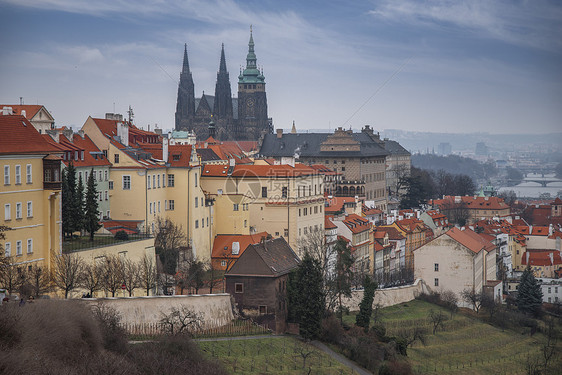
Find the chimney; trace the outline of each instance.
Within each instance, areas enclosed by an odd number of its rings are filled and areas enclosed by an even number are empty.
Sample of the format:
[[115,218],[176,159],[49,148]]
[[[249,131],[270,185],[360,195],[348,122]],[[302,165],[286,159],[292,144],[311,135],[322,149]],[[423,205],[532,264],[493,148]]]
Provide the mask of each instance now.
[[2,115],[11,115],[12,113],[12,107],[10,107],[6,106],[2,108]]
[[80,130],[76,133],[83,139],[85,139],[85,135],[84,130]]
[[525,254],[526,256],[526,264],[529,265],[529,260],[530,254],[527,250]]
[[155,128],[154,130],[154,134],[155,133],[159,135],[162,136],[162,129],[160,128]]
[[163,154],[162,158],[164,162],[164,163],[168,163],[168,153],[169,155],[168,148],[168,142],[169,142],[167,138],[163,138],[162,152]]
[[552,223],[549,225],[549,235],[550,237],[553,233],[554,229]]
[[125,146],[129,146],[129,129],[127,124],[120,122],[118,123],[117,124],[117,135],[120,139],[120,142]]
[[551,261],[551,265],[554,265],[553,252],[550,252],[549,255],[549,257]]
[[22,110],[21,113],[22,116],[25,117],[26,117],[26,110]]
[[556,239],[556,244],[555,246],[556,250],[560,252],[561,250],[561,239],[562,238],[558,237]]
[[50,135],[55,141],[57,143],[59,143],[59,132],[55,130],[52,130],[48,129],[47,131],[46,129],[46,134]]
[[282,138],[283,133],[283,129],[277,129],[276,132],[276,136],[278,139]]

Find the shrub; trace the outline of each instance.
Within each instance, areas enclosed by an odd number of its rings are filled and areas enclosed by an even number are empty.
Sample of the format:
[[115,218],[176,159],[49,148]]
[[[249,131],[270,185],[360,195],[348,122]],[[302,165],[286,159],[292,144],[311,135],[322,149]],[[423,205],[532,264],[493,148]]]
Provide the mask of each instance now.
[[345,335],[345,331],[341,325],[339,320],[333,315],[330,316],[322,320],[320,339],[325,342],[336,344],[340,344],[342,339]]
[[121,318],[120,314],[112,307],[103,302],[99,302],[92,306],[93,314],[99,324],[101,333],[103,338],[103,347],[108,350],[122,353],[125,352],[128,346],[126,333],[124,329],[120,326]]
[[125,231],[121,230],[119,231],[117,231],[114,236],[114,239],[120,241],[127,241],[129,240],[129,236]]
[[405,361],[392,360],[384,363],[379,369],[378,375],[408,375],[413,374],[411,367],[409,363]]

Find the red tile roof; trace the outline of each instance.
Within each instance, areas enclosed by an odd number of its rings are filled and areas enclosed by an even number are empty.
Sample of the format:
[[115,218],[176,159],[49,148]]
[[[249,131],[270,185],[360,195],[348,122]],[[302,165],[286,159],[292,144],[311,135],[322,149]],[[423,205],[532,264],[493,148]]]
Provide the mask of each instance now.
[[325,216],[325,221],[324,228],[327,229],[334,229],[338,227],[332,222],[328,216]]
[[[266,238],[270,235],[266,232],[261,232],[250,235],[242,235],[220,234],[216,236],[213,243],[212,254],[212,259],[221,259],[228,258],[237,259],[246,249],[251,244],[258,244],[262,238]],[[232,245],[235,241],[239,243],[239,254],[232,254]]]
[[313,169],[306,167],[292,167],[289,165],[235,165],[230,174],[229,173],[230,167],[227,165],[205,165],[201,176],[206,176],[217,177],[221,176],[246,177],[267,177],[271,178],[280,177],[282,178],[303,176],[316,174]]
[[350,232],[357,234],[371,229],[371,223],[366,219],[359,216],[355,214],[349,214],[342,222],[352,231]]
[[325,209],[325,213],[335,213],[342,212],[344,207],[345,202],[346,203],[354,203],[356,198],[352,197],[334,197],[330,198],[326,198],[327,205],[326,205]]
[[22,116],[18,115],[0,115],[0,141],[0,154],[34,154],[61,153],[60,149],[47,142],[28,120]]
[[495,245],[490,242],[483,237],[479,235],[475,232],[468,228],[462,230],[455,227],[446,232],[446,236],[447,235],[456,241],[460,243],[475,253],[477,253],[484,249],[489,252],[495,248]]
[[499,210],[508,209],[509,207],[501,198],[497,197],[484,197],[464,196],[460,197],[450,196],[446,196],[442,199],[430,200],[429,203],[442,209],[446,209],[454,207],[459,204],[455,201],[460,198],[460,201],[465,204],[467,208],[471,209],[486,210]]
[[31,120],[39,111],[44,106],[40,105],[18,105],[0,104],[0,110],[5,107],[11,107],[12,109],[12,114],[15,115],[22,115],[22,111],[25,111],[25,115],[26,119]]
[[399,240],[404,240],[405,238],[395,227],[391,226],[379,226],[375,228],[375,233],[383,233],[384,237],[384,233],[388,233],[389,239],[390,240],[398,241]]
[[[528,251],[522,254],[521,264],[525,266],[527,265],[534,266],[545,266],[562,265],[562,258],[559,251],[555,250],[545,251]],[[527,257],[529,258],[527,262]]]

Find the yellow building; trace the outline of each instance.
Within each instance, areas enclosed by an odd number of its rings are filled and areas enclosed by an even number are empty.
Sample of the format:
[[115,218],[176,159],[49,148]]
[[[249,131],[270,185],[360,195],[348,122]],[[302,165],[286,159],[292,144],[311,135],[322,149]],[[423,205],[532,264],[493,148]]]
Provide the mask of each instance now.
[[299,247],[312,231],[324,231],[324,215],[323,176],[314,169],[301,164],[292,165],[207,165],[203,167],[202,182],[204,191],[217,201],[215,217],[217,221],[216,227],[221,229],[230,228],[240,234],[263,232],[267,232],[274,237],[282,236],[299,255]]
[[48,269],[52,267],[52,254],[61,254],[61,175],[60,168],[61,160],[56,148],[44,140],[38,132],[25,117],[17,115],[0,115],[0,148],[0,165],[2,176],[0,184],[0,206],[2,210],[0,225],[6,226],[12,229],[5,233],[6,237],[2,244],[6,254],[14,263],[26,268],[35,264]]
[[205,195],[200,185],[201,167],[196,151],[192,146],[183,144],[169,145],[167,140],[154,133],[144,131],[118,119],[96,119],[89,117],[82,129],[105,154],[111,163],[109,187],[111,220],[140,220],[144,222],[142,226],[147,232],[154,233],[159,219],[169,219],[186,233],[186,244],[190,246],[194,256],[203,261],[210,260],[212,239],[215,234],[211,231],[213,214],[211,202],[205,199]]

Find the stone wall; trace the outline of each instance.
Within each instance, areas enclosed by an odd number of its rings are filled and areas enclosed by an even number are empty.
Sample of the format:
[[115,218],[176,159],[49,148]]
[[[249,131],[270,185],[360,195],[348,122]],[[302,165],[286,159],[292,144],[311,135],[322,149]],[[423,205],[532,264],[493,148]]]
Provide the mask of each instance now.
[[[421,279],[417,279],[412,285],[401,286],[376,290],[373,306],[379,304],[383,307],[390,306],[413,300],[418,295],[423,292],[428,293],[429,291],[426,285]],[[359,310],[359,305],[363,297],[364,291],[362,290],[357,290],[352,292],[352,297],[343,299],[344,306],[348,308],[352,311],[356,311]]]
[[167,313],[174,307],[179,308],[185,306],[198,313],[202,313],[204,317],[204,328],[212,328],[224,325],[230,322],[234,318],[229,294],[223,293],[222,294],[202,295],[193,295],[134,297],[83,299],[80,300],[90,304],[101,302],[105,303],[114,308],[122,315],[122,323],[126,324],[151,324],[159,322],[163,313]]

